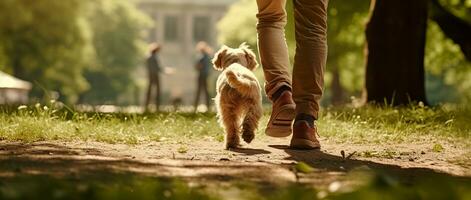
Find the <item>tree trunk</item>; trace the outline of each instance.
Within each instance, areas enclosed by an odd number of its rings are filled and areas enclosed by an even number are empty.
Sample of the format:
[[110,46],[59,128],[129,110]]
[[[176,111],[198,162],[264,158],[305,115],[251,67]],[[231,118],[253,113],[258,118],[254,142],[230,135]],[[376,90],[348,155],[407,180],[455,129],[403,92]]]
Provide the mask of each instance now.
[[332,105],[341,105],[345,103],[345,97],[344,90],[341,84],[340,79],[340,75],[339,71],[337,67],[334,67],[332,71],[332,80],[331,87],[332,97],[331,101]]
[[420,101],[426,104],[424,76],[424,58],[427,18],[428,0],[372,0],[371,15],[366,29],[367,51],[366,82],[366,101],[380,103],[386,102],[391,105],[402,105]]

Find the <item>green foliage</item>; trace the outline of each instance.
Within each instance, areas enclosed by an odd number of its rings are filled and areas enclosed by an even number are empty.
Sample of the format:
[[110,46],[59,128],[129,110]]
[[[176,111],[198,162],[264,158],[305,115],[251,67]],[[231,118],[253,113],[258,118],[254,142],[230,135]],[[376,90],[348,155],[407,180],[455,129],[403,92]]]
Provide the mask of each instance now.
[[[197,179],[187,180],[176,178],[158,178],[132,174],[120,174],[101,171],[99,175],[83,174],[54,177],[48,176],[28,175],[0,178],[0,199],[14,200],[19,199],[58,199],[77,200],[81,199],[92,200],[98,199],[102,200],[153,199],[171,199],[180,200],[193,199],[197,200],[208,199],[237,199],[260,200],[269,199],[278,200],[307,200],[326,199],[339,200],[384,199],[388,200],[401,199],[470,199],[471,185],[469,178],[461,178],[435,175],[429,176],[411,176],[408,181],[402,180],[395,175],[378,172],[361,173],[354,171],[346,175],[353,181],[360,181],[360,184],[353,187],[339,182],[331,183],[338,185],[338,189],[334,191],[334,186],[327,189],[316,188],[307,184],[288,183],[284,184],[276,184],[246,180],[228,180],[221,184],[209,178],[202,181]],[[0,167],[7,164],[0,163]]]
[[41,96],[44,90],[54,90],[59,92],[62,99],[69,103],[73,103],[77,101],[80,95],[86,92],[81,98],[86,100],[103,102],[116,99],[119,95],[128,91],[135,86],[132,79],[132,74],[139,62],[144,56],[142,30],[146,27],[148,20],[133,4],[125,0],[75,0],[61,1],[51,0],[39,1],[17,0],[6,0],[0,2],[0,69],[11,73],[20,78],[34,83],[33,96]]
[[90,49],[89,36],[85,20],[81,14],[82,10],[83,0],[58,1],[54,0],[35,1],[19,0],[5,0],[0,2],[0,57],[1,59],[0,64],[4,65],[0,69],[11,72],[18,77],[36,83],[37,87],[34,88],[34,94],[40,94],[42,91],[41,87],[59,91],[71,101],[76,99],[78,93],[86,90],[89,86],[82,75],[84,69],[90,61]]
[[471,22],[471,0],[439,0],[440,3],[446,7],[446,8],[451,10],[453,14],[454,14],[463,19],[469,22]]
[[[90,2],[88,8],[88,14],[87,18],[93,31],[93,44],[95,52],[95,61],[92,66],[86,71],[85,76],[91,85],[90,90],[82,94],[81,102],[100,104],[107,103],[123,103],[116,100],[119,98],[132,93],[137,87],[134,81],[133,73],[145,57],[143,31],[150,23],[148,17],[140,12],[134,5],[125,0],[100,0]],[[131,99],[126,99],[128,104]]]
[[303,162],[299,162],[295,165],[295,169],[299,172],[304,173],[310,173],[314,171],[314,169],[310,166],[307,164]]
[[257,8],[256,1],[250,0],[240,0],[232,5],[223,19],[218,22],[217,29],[220,34],[218,40],[220,43],[225,44],[229,46],[236,47],[245,42],[253,48],[257,47],[257,36],[256,26],[257,20],[255,15],[257,12]]
[[[456,101],[460,100],[463,102],[467,102],[471,100],[471,74],[471,63],[465,60],[464,56],[459,47],[446,37],[435,22],[429,21],[427,33],[427,40],[425,60],[426,71],[432,76],[439,78],[439,80],[432,80],[428,79],[427,85],[427,90],[432,103],[436,103],[446,101]],[[443,82],[441,88],[440,92],[436,91],[432,93],[434,84],[439,81]],[[454,89],[458,94],[454,99]],[[452,88],[446,88],[447,86]]]
[[99,177],[93,177],[87,176],[88,179],[78,179],[74,178],[66,179],[57,179],[45,176],[30,176],[18,177],[14,179],[0,180],[0,199],[51,199],[77,200],[82,199],[87,200],[100,199],[105,200],[152,199],[172,199],[177,200],[198,199],[216,199],[213,195],[206,193],[203,186],[193,187],[189,187],[183,180],[161,179],[144,177],[132,175],[118,175],[112,176],[107,173],[107,176]]

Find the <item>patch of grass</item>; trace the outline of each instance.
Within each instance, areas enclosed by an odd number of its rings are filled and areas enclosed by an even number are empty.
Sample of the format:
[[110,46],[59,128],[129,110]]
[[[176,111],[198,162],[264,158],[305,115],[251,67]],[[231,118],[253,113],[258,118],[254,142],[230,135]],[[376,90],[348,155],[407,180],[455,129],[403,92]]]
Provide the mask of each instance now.
[[470,138],[471,134],[471,107],[461,106],[446,106],[434,107],[412,106],[399,108],[391,107],[366,106],[359,108],[352,108],[348,107],[340,108],[329,108],[324,111],[318,123],[320,135],[339,142],[348,142],[363,143],[366,141],[379,143],[390,142],[419,141],[423,139],[422,137],[464,142]]
[[[90,113],[76,112],[69,109],[59,108],[53,103],[48,105],[23,106],[12,109],[0,109],[0,140],[6,140],[30,142],[48,140],[61,140],[70,141],[74,140],[103,142],[110,143],[138,144],[148,142],[184,141],[193,139],[210,138],[221,143],[224,139],[223,129],[217,123],[215,113],[200,114],[186,113],[133,114],[119,113]],[[318,123],[319,133],[323,137],[336,142],[369,143],[420,141],[424,139],[433,139],[432,143],[442,139],[456,143],[469,143],[471,132],[471,107],[459,106],[446,106],[434,107],[412,106],[399,108],[389,107],[367,106],[359,108],[344,107],[340,108],[328,108],[322,111],[322,115]],[[265,114],[261,121],[257,137],[266,137],[262,133],[270,115],[267,108]]]
[[53,108],[45,109],[41,106],[32,106],[13,111],[0,111],[0,139],[6,140],[30,142],[49,140],[60,140],[71,141],[75,140],[88,141],[95,141],[109,143],[137,144],[147,142],[161,142],[192,139],[195,138],[211,137],[217,140],[221,137],[223,131],[216,122],[214,114],[165,113],[153,114],[131,114],[117,113],[113,114],[95,113],[86,113],[74,112],[64,109],[55,109]]

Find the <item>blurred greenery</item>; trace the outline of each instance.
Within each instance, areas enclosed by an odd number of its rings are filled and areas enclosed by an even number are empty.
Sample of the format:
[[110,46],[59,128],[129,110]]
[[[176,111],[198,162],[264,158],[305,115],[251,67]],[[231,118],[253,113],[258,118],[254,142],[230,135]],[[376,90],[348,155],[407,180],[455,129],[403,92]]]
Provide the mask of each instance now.
[[187,180],[176,178],[158,178],[132,174],[111,174],[104,172],[99,176],[86,175],[58,177],[26,175],[0,179],[0,199],[10,200],[23,199],[65,199],[69,200],[80,199],[92,200],[97,199],[124,199],[173,199],[177,200],[196,199],[251,199],[255,200],[272,199],[292,199],[303,200],[327,199],[338,200],[347,199],[351,200],[362,199],[446,199],[466,200],[471,198],[471,184],[468,179],[442,176],[434,176],[416,177],[413,182],[402,180],[392,174],[378,173],[365,173],[351,172],[349,176],[353,179],[363,181],[359,186],[353,187],[337,182],[332,182],[327,190],[316,188],[307,184],[290,183],[286,184],[276,184],[270,183],[258,184],[254,182],[239,180],[230,180],[220,183],[209,180],[202,181],[194,180]]
[[[145,44],[142,31],[149,27],[151,22],[148,17],[135,8],[129,1],[123,0],[101,0],[99,1],[91,1],[88,6],[87,13],[87,18],[94,33],[93,44],[95,51],[95,58],[92,66],[85,71],[85,77],[91,85],[91,89],[81,94],[80,103],[99,104],[107,103],[114,104],[122,104],[131,103],[132,99],[125,99],[120,101],[120,97],[135,96],[133,92],[137,92],[137,87],[133,75],[139,65],[143,59],[145,52]],[[138,105],[137,99],[133,102]]]
[[17,0],[1,0],[0,5],[0,54],[1,62],[0,70],[4,70],[12,73],[18,77],[38,84],[40,87],[34,88],[33,95],[39,95],[42,91],[41,86],[50,90],[58,90],[71,101],[76,100],[78,93],[88,90],[90,85],[82,75],[83,70],[91,63],[90,58],[93,54],[93,49],[90,43],[92,34],[88,28],[87,21],[83,13],[83,0],[60,1],[52,0],[37,1]]
[[8,72],[19,78],[35,83],[32,96],[42,96],[49,91],[60,91],[61,100],[71,103],[76,103],[80,96],[85,100],[93,102],[114,100],[118,96],[130,90],[134,85],[131,76],[138,62],[143,56],[143,31],[147,24],[148,20],[133,4],[126,0],[72,0],[64,1],[48,0],[40,1],[18,0],[1,0],[0,5],[0,70]]
[[[359,96],[363,88],[364,80],[365,61],[364,48],[365,43],[364,32],[368,16],[370,0],[330,0],[328,14],[328,41],[329,51],[327,63],[327,69],[325,77],[327,90],[323,99],[324,105],[332,103],[333,97],[342,96],[344,102],[349,102],[349,96]],[[471,64],[465,60],[460,48],[444,35],[435,22],[429,21],[427,35],[426,54],[425,61],[427,78],[426,82],[428,99],[434,105],[445,102],[469,102],[471,98]],[[257,9],[255,1],[241,0],[231,7],[227,15],[220,21],[218,28],[221,32],[219,39],[220,43],[236,46],[242,42],[246,41],[252,46],[256,45],[256,21],[255,16]],[[471,22],[471,0],[440,0],[441,3],[459,17]],[[288,43],[291,61],[293,61],[295,47],[293,9],[291,1],[287,1],[288,22],[286,28],[286,38]],[[340,82],[340,87],[336,87],[332,84],[336,77]],[[263,80],[262,74],[258,73],[259,79]]]

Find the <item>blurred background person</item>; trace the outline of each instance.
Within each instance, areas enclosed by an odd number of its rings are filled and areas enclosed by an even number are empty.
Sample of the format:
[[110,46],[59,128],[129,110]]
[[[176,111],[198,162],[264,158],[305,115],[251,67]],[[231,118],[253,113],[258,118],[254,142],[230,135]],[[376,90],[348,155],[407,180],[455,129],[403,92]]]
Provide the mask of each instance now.
[[162,71],[158,54],[161,49],[160,45],[156,43],[152,43],[149,47],[150,54],[146,61],[146,65],[148,70],[148,74],[149,82],[146,95],[145,107],[148,109],[151,103],[152,95],[153,91],[155,91],[155,105],[157,110],[159,110],[161,93],[160,95],[160,82],[159,75]]
[[197,90],[194,103],[195,113],[197,110],[201,94],[204,94],[206,106],[208,111],[210,110],[210,97],[208,89],[208,78],[210,74],[211,66],[211,58],[212,50],[210,46],[205,42],[204,41],[200,41],[196,46],[197,51],[201,54],[200,57],[195,65],[196,70],[198,71],[197,84]]

